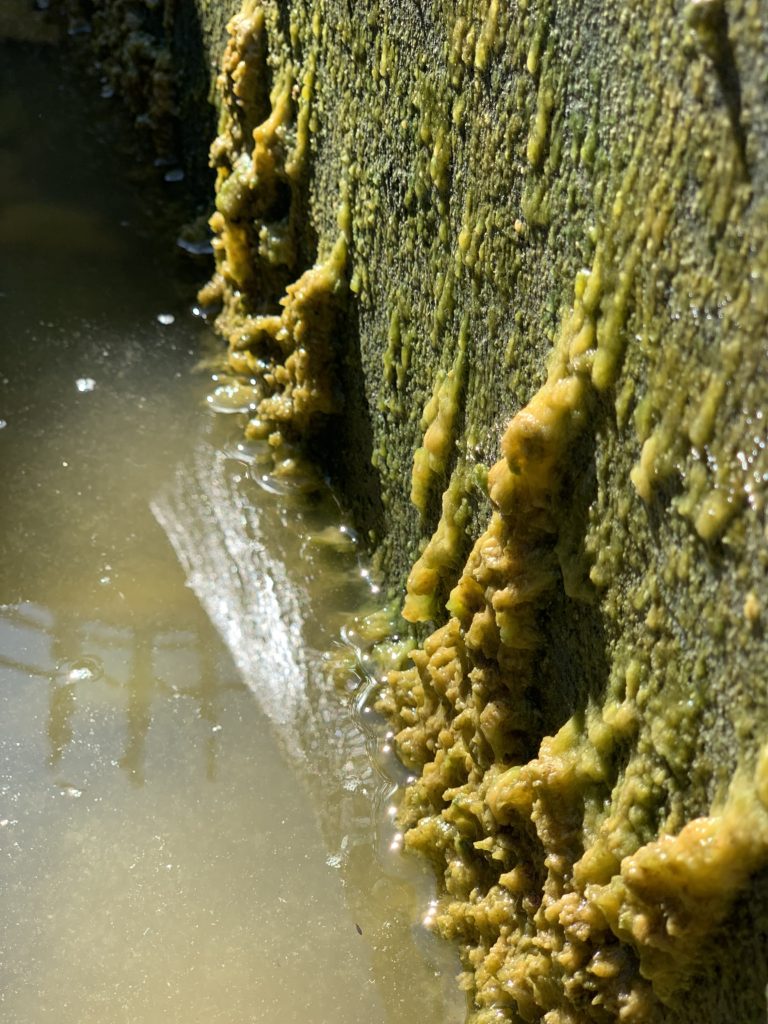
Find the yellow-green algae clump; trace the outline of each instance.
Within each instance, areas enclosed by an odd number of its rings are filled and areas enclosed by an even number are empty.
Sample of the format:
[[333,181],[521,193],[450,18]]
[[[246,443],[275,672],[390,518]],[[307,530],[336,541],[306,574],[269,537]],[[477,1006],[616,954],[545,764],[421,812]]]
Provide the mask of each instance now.
[[[412,668],[392,674],[381,704],[397,725],[400,754],[417,773],[400,811],[406,844],[430,856],[444,883],[434,927],[461,942],[476,1024],[506,1021],[582,1022],[717,1019],[697,1001],[709,963],[726,964],[716,941],[753,874],[767,863],[764,744],[768,733],[762,615],[766,603],[764,353],[768,324],[768,249],[761,111],[760,5],[704,0],[677,11],[657,1],[596,7],[482,0],[406,5],[297,2],[280,9],[250,2],[233,21],[220,86],[223,124],[212,154],[217,169],[216,277],[205,298],[219,300],[233,368],[259,380],[265,392],[250,429],[259,433],[278,423],[302,433],[337,407],[334,340],[350,310],[357,318],[373,448],[385,508],[381,563],[407,582],[404,615],[423,630]],[[491,512],[476,498],[476,464],[496,459],[501,455],[487,477]]]
[[215,326],[229,341],[229,363],[234,372],[252,376],[265,388],[248,433],[266,433],[275,424],[303,436],[318,417],[337,411],[331,371],[334,324],[346,292],[345,274],[349,236],[349,209],[343,186],[339,195],[338,236],[327,256],[301,272],[301,256],[297,236],[308,142],[308,129],[315,71],[310,58],[299,84],[290,61],[271,74],[269,66],[269,34],[279,34],[275,8],[268,10],[256,0],[249,0],[228,25],[229,38],[218,82],[221,110],[219,134],[211,149],[211,163],[217,170],[216,211],[211,219],[217,274],[200,294],[202,303],[223,306]]

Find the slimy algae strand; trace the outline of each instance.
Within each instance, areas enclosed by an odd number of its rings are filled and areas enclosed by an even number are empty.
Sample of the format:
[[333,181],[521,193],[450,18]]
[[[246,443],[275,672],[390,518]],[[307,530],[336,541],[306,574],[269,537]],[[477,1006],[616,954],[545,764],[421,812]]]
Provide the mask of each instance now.
[[[711,1021],[715,961],[743,1020],[756,1014],[766,986],[742,973],[740,954],[717,956],[717,929],[726,927],[734,949],[749,949],[766,908],[739,895],[765,861],[761,763],[768,713],[764,686],[766,399],[761,342],[768,326],[763,79],[766,69],[759,4],[705,2],[680,11],[654,0],[592,11],[544,2],[395,4],[293,3],[286,7],[247,4],[233,27],[224,76],[216,242],[219,275],[213,286],[234,366],[258,379],[266,405],[250,429],[308,432],[338,404],[334,342],[357,324],[371,450],[382,488],[381,563],[406,591],[404,613],[424,631],[411,668],[394,674],[381,704],[397,724],[400,753],[417,774],[400,813],[406,844],[429,855],[444,881],[434,927],[462,943],[475,1021]],[[487,477],[492,512],[472,494],[473,465],[498,460]],[[701,898],[697,917],[671,894],[673,876]],[[311,304],[310,318],[293,288],[321,266]],[[448,382],[462,335],[461,373]]]
[[428,541],[421,555],[414,565],[406,583],[406,596],[402,610],[403,618],[410,622],[422,622],[435,620],[440,614],[439,599],[446,580],[450,580],[456,570],[465,527],[469,519],[468,492],[468,472],[466,466],[459,466],[453,473],[449,484],[442,496],[442,513],[436,531]]
[[466,330],[464,326],[459,341],[458,350],[453,366],[446,374],[438,376],[433,394],[425,407],[420,426],[425,431],[422,444],[415,453],[412,473],[411,500],[423,515],[426,511],[427,502],[434,483],[439,480],[445,472],[455,441],[455,423],[457,415],[459,397],[463,383],[463,374],[466,346]]

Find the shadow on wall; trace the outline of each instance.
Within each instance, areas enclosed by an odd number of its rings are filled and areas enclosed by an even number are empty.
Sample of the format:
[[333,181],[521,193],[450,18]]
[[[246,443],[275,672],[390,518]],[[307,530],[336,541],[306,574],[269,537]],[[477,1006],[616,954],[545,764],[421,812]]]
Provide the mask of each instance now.
[[[728,917],[708,943],[709,965],[692,983],[684,996],[684,1004],[669,1012],[664,1024],[685,1024],[692,1020],[711,1020],[729,1024],[765,1024],[768,1001],[768,934],[764,926],[768,918],[768,870],[763,870],[753,877],[750,886],[735,903]],[[740,949],[740,956],[722,956],[723,949]]]
[[[216,135],[217,113],[212,99],[217,71],[207,58],[206,35],[202,24],[198,4],[184,3],[175,6],[170,43],[177,83],[179,140],[185,168],[191,189],[202,199],[207,198],[211,204],[214,191],[215,173],[209,165],[209,147]],[[220,39],[213,48],[213,52],[223,52],[225,39],[224,26],[226,18],[220,13],[222,22],[219,28]],[[232,10],[235,4],[230,1],[219,6]]]
[[329,473],[335,487],[352,506],[351,511],[362,536],[369,539],[372,531],[377,535],[381,533],[383,518],[379,474],[373,463],[373,451],[372,414],[365,388],[365,378],[361,358],[359,317],[357,304],[350,300],[346,305],[344,318],[339,318],[339,333],[335,340],[335,367],[341,399],[340,404],[341,414],[330,418],[319,435],[311,440],[311,454]]

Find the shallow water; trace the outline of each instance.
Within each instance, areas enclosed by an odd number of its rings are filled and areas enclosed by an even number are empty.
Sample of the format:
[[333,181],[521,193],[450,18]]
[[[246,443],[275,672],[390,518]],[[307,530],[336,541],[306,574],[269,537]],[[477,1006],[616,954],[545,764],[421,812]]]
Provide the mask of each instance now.
[[[262,447],[239,444],[240,417],[212,410],[225,400],[209,373],[191,372],[212,341],[208,329],[190,310],[194,270],[186,271],[124,181],[124,160],[97,144],[76,94],[53,77],[59,56],[5,43],[0,54],[0,268],[0,457],[3,473],[0,539],[0,1019],[17,1024],[130,1024],[226,1022],[448,1024],[464,1017],[453,979],[458,965],[419,925],[431,895],[429,871],[399,853],[391,818],[394,766],[383,727],[368,710],[365,648],[349,625],[352,614],[378,604],[332,495],[315,482],[273,476]],[[358,662],[334,688],[325,656],[343,625]]]

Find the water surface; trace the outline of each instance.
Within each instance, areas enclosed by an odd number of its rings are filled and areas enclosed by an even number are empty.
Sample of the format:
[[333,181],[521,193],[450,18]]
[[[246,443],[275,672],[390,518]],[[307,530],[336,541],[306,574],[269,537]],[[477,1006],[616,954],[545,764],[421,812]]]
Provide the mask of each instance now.
[[313,481],[275,478],[263,447],[239,444],[241,416],[213,412],[208,398],[221,382],[193,369],[213,344],[207,327],[191,310],[194,276],[126,179],[131,161],[118,147],[98,144],[107,122],[53,73],[61,56],[6,42],[0,54],[0,267],[0,463],[3,473],[0,530],[0,1017],[11,1024],[192,1024],[406,1022],[445,1024],[463,1019],[454,988],[455,962],[435,946],[419,922],[431,897],[429,872],[400,855],[392,821],[393,790],[386,734],[367,709],[365,663],[334,688],[325,658],[343,624],[378,601],[332,496]]

